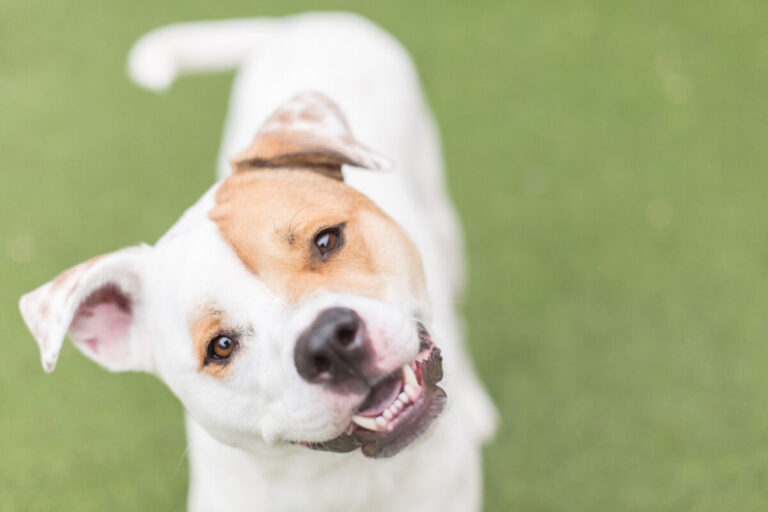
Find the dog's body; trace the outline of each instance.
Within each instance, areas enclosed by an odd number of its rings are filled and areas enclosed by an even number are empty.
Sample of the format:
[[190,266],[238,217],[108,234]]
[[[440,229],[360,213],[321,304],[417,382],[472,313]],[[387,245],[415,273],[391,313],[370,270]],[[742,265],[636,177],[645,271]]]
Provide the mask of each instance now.
[[[494,431],[495,413],[462,346],[462,327],[455,309],[462,289],[461,240],[454,213],[445,193],[438,135],[406,52],[389,36],[362,18],[344,14],[309,14],[281,20],[259,19],[173,26],[149,34],[138,43],[131,54],[130,71],[136,82],[154,89],[166,88],[179,73],[239,67],[220,157],[219,182],[155,245],[127,249],[80,265],[22,299],[22,312],[41,347],[44,366],[51,371],[66,331],[84,353],[112,370],[145,370],[160,376],[186,405],[191,471],[189,510],[225,510],[372,510],[469,511],[480,507],[480,446]],[[322,380],[301,347],[323,326],[316,326],[329,310],[355,311],[355,339],[365,347],[363,359],[332,361],[363,375],[358,381],[330,370],[331,380]],[[349,416],[362,408],[365,395],[394,377],[397,390],[412,392],[413,435],[386,434],[401,428],[395,420],[375,436],[363,428],[374,420]],[[378,461],[355,452],[344,454],[311,451],[308,447],[347,451],[360,447],[368,457],[391,456],[424,431],[445,400],[429,377],[436,351],[425,348],[426,330],[414,331],[412,321],[426,324],[444,355],[447,408],[424,435],[393,458]],[[332,99],[346,116],[354,137],[392,159],[395,169],[385,172],[345,169],[343,185],[337,173],[342,163],[374,168],[384,164],[378,156],[352,141],[342,118],[324,96]],[[298,255],[291,246],[303,237],[303,224],[311,225],[316,250],[326,251],[329,239],[343,251],[330,262],[338,268],[331,274],[324,254]],[[411,365],[420,380],[416,392],[399,382],[399,367]],[[233,177],[228,160],[248,146],[258,126],[263,126],[251,148],[235,160]],[[284,105],[286,99],[309,89],[322,95],[304,94]],[[321,141],[308,149],[303,134]],[[161,326],[146,312],[163,317]],[[319,239],[336,222],[336,231]],[[146,344],[147,337],[164,343]]]

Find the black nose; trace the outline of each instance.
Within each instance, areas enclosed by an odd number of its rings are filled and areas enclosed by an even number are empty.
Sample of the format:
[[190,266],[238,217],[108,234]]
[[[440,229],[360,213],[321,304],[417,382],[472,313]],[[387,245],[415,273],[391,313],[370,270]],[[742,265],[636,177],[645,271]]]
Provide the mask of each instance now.
[[294,361],[299,374],[306,380],[313,383],[330,383],[337,384],[348,380],[363,379],[363,368],[367,353],[365,328],[359,316],[352,309],[342,308],[332,308],[321,312],[312,324],[298,338],[294,352]]

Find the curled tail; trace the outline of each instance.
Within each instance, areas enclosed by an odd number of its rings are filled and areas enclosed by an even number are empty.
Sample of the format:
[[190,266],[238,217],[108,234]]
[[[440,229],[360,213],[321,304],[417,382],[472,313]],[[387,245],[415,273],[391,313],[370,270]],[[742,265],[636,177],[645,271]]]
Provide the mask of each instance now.
[[152,31],[143,36],[133,45],[128,58],[128,72],[132,80],[138,85],[151,90],[160,91],[169,88],[177,77],[184,74],[229,70],[238,67],[260,43],[271,36],[276,20],[268,18],[256,18],[254,19],[240,19],[206,22],[196,22],[168,25]]

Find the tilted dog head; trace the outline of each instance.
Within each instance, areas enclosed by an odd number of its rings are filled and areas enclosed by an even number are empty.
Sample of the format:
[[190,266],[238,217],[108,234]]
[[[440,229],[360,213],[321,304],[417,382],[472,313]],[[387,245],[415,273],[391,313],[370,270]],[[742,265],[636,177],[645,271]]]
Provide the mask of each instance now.
[[253,451],[267,444],[290,442],[317,449],[349,451],[361,446],[364,455],[376,457],[393,455],[422,433],[442,409],[445,395],[436,384],[441,378],[440,356],[428,333],[428,307],[422,269],[417,251],[402,229],[370,200],[343,183],[341,164],[378,169],[385,160],[355,141],[335,104],[317,93],[303,93],[283,105],[262,126],[251,147],[233,161],[233,174],[209,190],[155,246],[130,247],[80,264],[20,299],[23,316],[40,347],[44,369],[52,372],[66,334],[83,353],[110,370],[135,370],[155,373],[179,396],[191,416],[219,441]]

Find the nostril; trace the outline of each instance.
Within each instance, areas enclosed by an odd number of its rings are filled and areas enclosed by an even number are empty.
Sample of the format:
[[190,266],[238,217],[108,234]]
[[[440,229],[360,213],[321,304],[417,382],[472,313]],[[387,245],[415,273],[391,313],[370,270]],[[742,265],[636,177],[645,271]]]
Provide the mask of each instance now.
[[356,333],[357,330],[355,326],[348,326],[340,326],[337,331],[336,335],[338,343],[342,346],[346,347],[350,345],[354,342]]
[[316,371],[318,375],[323,373],[329,371],[331,367],[331,363],[329,359],[322,355],[315,355],[313,358],[313,366]]

